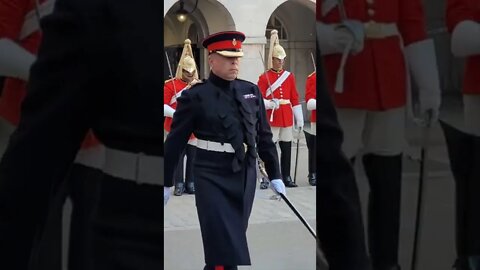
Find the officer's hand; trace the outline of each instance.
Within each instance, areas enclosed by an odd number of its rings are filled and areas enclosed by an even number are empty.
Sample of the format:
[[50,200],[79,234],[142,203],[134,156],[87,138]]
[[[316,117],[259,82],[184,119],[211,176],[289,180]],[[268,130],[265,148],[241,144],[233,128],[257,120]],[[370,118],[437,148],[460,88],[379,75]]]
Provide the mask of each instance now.
[[164,187],[164,205],[165,207],[170,197],[171,193],[171,188],[173,187]]
[[280,179],[275,179],[270,181],[270,186],[275,193],[277,194],[281,193],[285,195],[286,195],[286,189],[284,184],[282,180]]

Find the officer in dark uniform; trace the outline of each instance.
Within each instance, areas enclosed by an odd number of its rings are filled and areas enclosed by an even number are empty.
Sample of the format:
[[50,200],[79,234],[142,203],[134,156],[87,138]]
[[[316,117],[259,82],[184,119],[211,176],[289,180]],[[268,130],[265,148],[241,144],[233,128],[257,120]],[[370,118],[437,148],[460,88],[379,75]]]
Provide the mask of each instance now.
[[162,22],[162,1],[144,0],[135,3],[129,0],[57,0],[53,13],[42,20],[43,42],[39,50],[38,59],[33,65],[27,95],[23,103],[19,126],[13,134],[0,166],[0,269],[52,269],[42,267],[35,253],[36,241],[40,236],[51,199],[66,176],[83,139],[90,128],[106,148],[102,170],[100,198],[94,223],[94,269],[163,269],[163,259],[160,255],[163,248],[162,207],[158,202],[163,177],[163,138],[162,95],[163,79],[158,74],[163,61]]
[[251,265],[247,244],[246,232],[253,203],[256,183],[256,164],[257,153],[265,163],[267,172],[272,180],[271,185],[275,192],[285,193],[285,187],[281,179],[277,153],[268,122],[261,93],[255,84],[238,79],[239,60],[243,55],[241,47],[246,35],[240,32],[229,31],[213,34],[204,40],[203,45],[209,52],[208,60],[211,70],[208,80],[197,84],[183,94],[178,100],[178,106],[173,118],[172,129],[165,142],[165,204],[168,199],[170,188],[173,184],[173,176],[179,157],[186,145],[190,134],[194,133],[197,138],[197,153],[194,165],[196,192],[196,202],[204,248],[206,265],[204,270],[237,269],[237,265]]

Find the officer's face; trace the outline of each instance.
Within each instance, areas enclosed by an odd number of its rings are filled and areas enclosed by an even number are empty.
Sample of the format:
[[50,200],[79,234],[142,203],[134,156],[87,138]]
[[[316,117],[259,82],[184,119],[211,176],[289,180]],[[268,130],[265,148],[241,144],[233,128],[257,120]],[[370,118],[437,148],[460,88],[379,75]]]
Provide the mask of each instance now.
[[231,81],[237,78],[239,70],[239,63],[240,57],[225,57],[220,55],[216,53],[212,53],[214,54],[209,55],[209,64],[213,73],[223,79]]
[[275,70],[281,70],[283,68],[284,60],[285,59],[281,59],[274,57],[272,59],[272,68]]

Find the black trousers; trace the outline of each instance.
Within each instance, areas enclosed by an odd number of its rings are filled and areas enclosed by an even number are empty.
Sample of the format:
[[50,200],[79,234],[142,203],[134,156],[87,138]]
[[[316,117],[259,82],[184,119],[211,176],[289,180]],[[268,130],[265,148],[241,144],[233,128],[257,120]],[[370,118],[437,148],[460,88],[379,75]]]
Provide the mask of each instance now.
[[[62,242],[65,240],[69,241],[68,256],[68,270],[93,270],[93,222],[96,212],[96,207],[99,199],[100,185],[103,174],[100,170],[79,164],[74,164],[71,169],[68,178],[57,188],[57,193],[50,204],[49,213],[43,228],[39,233],[39,240],[35,243],[32,254],[31,264],[33,269],[39,269],[62,270],[62,259],[67,251],[62,249]],[[66,240],[62,238],[62,231],[64,229],[63,218],[63,209],[67,198],[70,198],[72,205],[72,210],[69,225],[70,229]]]
[[163,205],[159,199],[159,194],[162,194],[163,187],[137,183],[104,175],[101,184],[100,198],[96,217],[94,219],[93,230],[94,258],[94,270],[116,270],[120,269],[139,270],[154,270],[163,269]]

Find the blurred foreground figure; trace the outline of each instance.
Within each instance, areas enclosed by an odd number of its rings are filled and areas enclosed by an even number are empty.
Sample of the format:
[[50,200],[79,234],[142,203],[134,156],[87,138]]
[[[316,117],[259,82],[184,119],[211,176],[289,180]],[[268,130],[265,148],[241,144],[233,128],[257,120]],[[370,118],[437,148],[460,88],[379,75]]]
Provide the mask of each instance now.
[[66,178],[89,128],[106,148],[96,156],[102,161],[99,166],[101,186],[93,230],[93,268],[98,269],[160,269],[164,265],[161,256],[156,256],[162,251],[162,207],[158,202],[163,182],[163,158],[162,105],[157,101],[162,100],[163,79],[157,74],[162,64],[162,27],[161,2],[153,0],[143,0],[134,4],[123,0],[112,2],[104,0],[57,0],[53,13],[41,20],[43,40],[38,53],[38,58],[31,69],[28,91],[21,108],[21,116],[18,127],[13,133],[0,166],[0,269],[40,269],[35,252],[37,239],[42,232],[52,198],[56,196],[56,190]]

